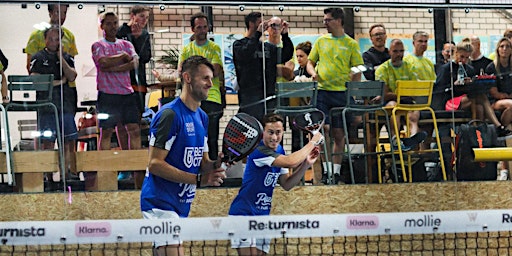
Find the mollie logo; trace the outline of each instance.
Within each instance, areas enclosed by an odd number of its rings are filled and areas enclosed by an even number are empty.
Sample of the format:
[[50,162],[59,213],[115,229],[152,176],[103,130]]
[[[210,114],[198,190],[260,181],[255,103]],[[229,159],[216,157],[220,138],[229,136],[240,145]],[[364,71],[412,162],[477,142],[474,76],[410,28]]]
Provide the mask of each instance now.
[[437,218],[432,215],[425,215],[421,218],[415,219],[414,218],[410,219],[406,219],[404,223],[404,227],[439,227],[441,224],[441,219]]
[[106,222],[97,222],[93,223],[76,223],[75,226],[75,235],[78,237],[106,237],[110,236],[112,229],[110,223]]
[[377,229],[379,226],[379,220],[377,216],[371,215],[367,215],[369,216],[348,216],[346,220],[346,228],[349,229]]

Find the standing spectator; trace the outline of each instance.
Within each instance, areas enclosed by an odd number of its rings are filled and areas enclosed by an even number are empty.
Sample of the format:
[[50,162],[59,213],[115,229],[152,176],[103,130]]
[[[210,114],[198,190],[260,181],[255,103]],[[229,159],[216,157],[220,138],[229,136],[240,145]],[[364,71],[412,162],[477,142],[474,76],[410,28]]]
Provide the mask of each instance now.
[[[345,83],[351,81],[361,81],[361,73],[351,73],[351,67],[362,65],[363,61],[358,43],[344,33],[343,22],[344,14],[342,9],[338,8],[326,8],[324,12],[323,22],[329,34],[321,36],[317,39],[309,57],[307,71],[311,74],[313,79],[318,81],[318,85],[317,108],[326,114],[326,124],[330,123],[328,115],[330,109],[336,107],[343,107],[347,105],[345,92],[346,88]],[[342,154],[345,148],[345,143],[343,127],[341,117],[341,116],[332,120],[331,126],[334,144],[332,151],[334,155],[332,159],[335,182],[341,181],[341,170]]]
[[387,38],[386,30],[383,24],[378,23],[371,26],[369,30],[369,33],[372,44],[372,47],[363,53],[363,59],[367,69],[364,73],[366,80],[375,81],[375,72],[379,66],[386,61],[390,59],[389,50],[385,46]]
[[[181,79],[183,87],[180,97],[165,105],[159,110],[151,123],[150,136],[149,160],[146,177],[141,192],[141,211],[145,219],[174,219],[187,217],[197,188],[201,186],[220,186],[226,176],[224,170],[220,167],[220,158],[216,161],[211,161],[208,156],[207,135],[208,118],[206,113],[199,108],[201,102],[207,99],[209,90],[212,86],[214,67],[206,58],[199,56],[192,56],[182,63]],[[185,255],[180,241],[169,241],[155,241],[155,255]]]
[[[140,119],[140,114],[138,106],[134,102],[134,91],[130,82],[130,71],[138,66],[137,55],[133,46],[130,42],[125,40],[115,38],[119,27],[118,18],[113,12],[106,12],[101,19],[101,27],[104,32],[105,38],[95,42],[92,46],[92,57],[97,69],[97,78],[98,100],[97,105],[98,113],[108,115],[108,119],[100,119],[99,123],[100,129],[99,150],[110,150],[111,146],[111,139],[114,129],[119,121],[123,124],[129,136],[129,149],[141,149],[140,129],[139,125]],[[85,186],[93,185],[89,183],[96,183],[96,174],[89,173],[90,179]]]
[[[43,149],[53,150],[55,146],[56,133],[55,118],[58,118],[61,127],[63,127],[64,142],[65,170],[60,170],[65,172],[66,178],[70,178],[70,173],[76,176],[77,172],[76,167],[76,148],[77,130],[74,118],[76,105],[72,99],[75,91],[70,88],[69,83],[75,80],[77,74],[74,67],[74,60],[70,55],[64,52],[60,51],[60,44],[63,34],[58,26],[53,25],[43,32],[47,47],[32,56],[30,68],[30,75],[45,74],[53,74],[54,78],[53,84],[52,103],[57,107],[59,116],[55,117],[53,109],[48,108],[38,111],[39,129],[43,131],[50,130],[52,134],[51,138],[41,137]],[[37,96],[47,98],[49,95],[42,95],[40,91]]]
[[207,113],[209,118],[208,131],[208,141],[209,155],[210,159],[217,159],[218,153],[218,146],[220,120],[223,115],[223,110],[221,90],[225,90],[223,85],[224,81],[224,75],[221,56],[221,49],[217,44],[207,38],[207,35],[209,28],[207,16],[202,13],[195,13],[190,19],[190,25],[195,40],[184,47],[180,56],[178,70],[180,71],[182,68],[183,61],[194,55],[203,56],[211,62],[214,68],[214,72],[212,80],[212,86],[208,92],[208,98],[201,102],[200,108]]
[[117,32],[116,37],[122,39],[132,42],[139,59],[139,64],[137,68],[130,71],[130,78],[132,86],[137,93],[135,98],[141,113],[143,113],[146,105],[145,102],[145,98],[147,90],[146,71],[145,65],[151,60],[151,43],[149,34],[145,27],[149,18],[150,9],[146,6],[137,5],[131,8],[130,15],[130,21],[122,25]]
[[423,56],[428,47],[429,34],[422,31],[418,31],[413,34],[413,53],[409,54],[404,57],[404,61],[408,62],[415,71],[418,76],[418,80],[427,80],[436,81],[436,75],[435,71],[434,66],[431,60]]
[[[278,51],[283,49],[282,34],[288,34],[289,27],[289,23],[287,21],[283,20],[280,17],[274,16],[269,20],[267,31],[268,35],[268,40],[266,41],[278,47]],[[296,60],[293,53],[291,59],[287,60],[284,65],[278,65],[277,74],[277,82],[285,82],[290,81],[294,78],[293,71],[294,67],[295,69],[295,64]],[[290,39],[289,43],[293,45]]]
[[[146,69],[145,65],[151,60],[151,47],[150,36],[145,27],[149,18],[150,8],[145,6],[136,5],[131,8],[130,15],[130,21],[122,25],[117,32],[116,36],[117,38],[127,40],[133,44],[139,59],[139,63],[138,67],[130,71],[130,76],[131,84],[135,92],[134,95],[134,103],[139,109],[141,116],[145,109],[146,104],[145,101],[147,90],[146,73]],[[124,151],[130,149],[128,139],[128,135],[122,124],[118,123],[116,127],[116,131],[119,144]],[[144,171],[138,171],[133,173],[135,189],[140,189],[144,178]],[[119,172],[119,178],[122,179],[130,176],[128,172]]]
[[[264,130],[262,140],[257,147],[248,157],[241,188],[231,205],[228,215],[245,216],[265,216],[270,214],[273,193],[274,189],[278,182],[282,188],[288,191],[298,184],[304,175],[305,171],[313,165],[319,155],[319,150],[318,145],[323,142],[323,137],[321,133],[317,133],[303,148],[286,156],[284,150],[281,144],[284,132],[284,120],[280,115],[271,113],[264,116],[263,121]],[[236,248],[239,255],[266,255],[270,249],[270,239],[263,239],[250,238],[246,239],[232,239],[231,244],[232,248]],[[293,174],[289,172],[288,168],[294,168]]]
[[[247,30],[244,38],[237,40],[233,43],[233,59],[239,88],[238,93],[238,98],[240,107],[239,112],[243,112],[253,116],[260,121],[267,112],[272,112],[276,104],[276,99],[267,99],[267,97],[275,96],[275,86],[277,75],[277,64],[283,64],[292,58],[293,52],[293,46],[286,30],[281,33],[284,48],[280,49],[269,43],[262,44],[260,39],[264,30],[268,29],[268,21],[262,21],[262,14],[259,12],[251,12],[245,18],[245,23]],[[265,71],[263,68],[264,61]]]
[[470,64],[475,70],[478,74],[484,73],[487,67],[492,61],[492,60],[484,56],[481,51],[481,45],[479,37],[475,35],[474,35],[470,37],[470,41],[473,48],[473,52],[471,53],[470,60],[471,60]]
[[[48,4],[48,9],[50,20],[50,26],[53,25],[59,26],[63,32],[63,35],[61,39],[61,45],[62,51],[74,57],[78,54],[74,36],[72,32],[63,26],[66,19],[69,4]],[[44,35],[44,30],[36,30],[31,33],[25,49],[27,55],[26,68],[30,75],[30,62],[34,54],[44,49],[46,46]],[[77,104],[77,94],[75,81],[69,81],[69,89],[74,93],[68,95],[66,100],[74,103],[73,109],[68,110],[76,112]]]

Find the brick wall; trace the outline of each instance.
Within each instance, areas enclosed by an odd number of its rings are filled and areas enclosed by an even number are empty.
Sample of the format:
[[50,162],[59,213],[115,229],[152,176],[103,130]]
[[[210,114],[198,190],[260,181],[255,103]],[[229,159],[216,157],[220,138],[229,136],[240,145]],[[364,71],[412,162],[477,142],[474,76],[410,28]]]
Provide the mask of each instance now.
[[[260,8],[247,5],[245,11],[240,11],[238,6],[212,6],[214,24],[214,34],[243,34],[245,31],[244,16],[253,11],[261,11],[265,17],[276,15],[290,22],[290,34],[325,34],[326,30],[321,22],[324,7],[286,7],[282,13],[275,7],[266,7]],[[428,12],[428,8],[371,8],[363,7],[359,12],[355,12],[355,34],[367,34],[370,26],[375,23],[382,23],[386,26],[388,34],[409,36],[419,30],[434,34],[433,14]],[[167,31],[153,34],[154,41],[155,60],[163,54],[163,50],[175,47],[182,48],[182,33],[191,33],[189,25],[189,19],[192,14],[200,11],[200,6],[168,6],[162,11],[156,6],[152,9],[153,15],[153,20],[149,25],[149,31]],[[450,11],[452,22],[458,29],[453,30],[453,35],[469,36],[474,34],[481,35],[501,35],[510,24],[510,20],[496,10],[488,9],[471,9],[467,14],[464,9],[453,9]],[[118,14],[121,22],[129,21],[129,7],[117,6],[108,6],[106,11],[112,11]],[[223,134],[225,125],[232,115],[236,113],[238,106],[230,105],[225,111],[221,123],[221,134]],[[288,128],[285,138],[286,151],[290,151],[291,136]]]

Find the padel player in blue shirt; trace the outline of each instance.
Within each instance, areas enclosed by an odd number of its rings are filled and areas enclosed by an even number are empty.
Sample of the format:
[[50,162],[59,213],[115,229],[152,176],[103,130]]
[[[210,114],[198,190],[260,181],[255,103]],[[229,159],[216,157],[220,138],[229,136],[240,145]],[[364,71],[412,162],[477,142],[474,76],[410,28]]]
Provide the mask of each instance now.
[[[238,194],[232,203],[229,211],[229,215],[238,215],[247,216],[266,215],[270,214],[272,199],[274,188],[278,182],[285,190],[289,190],[299,183],[305,172],[317,159],[319,152],[318,144],[323,143],[323,135],[318,133],[301,149],[289,155],[285,155],[284,149],[280,144],[282,140],[284,131],[284,120],[280,115],[271,113],[264,116],[262,121],[264,129],[262,141],[258,146],[248,157],[243,177],[243,182]],[[231,243],[231,247],[237,249],[239,255],[260,255],[268,253],[270,248],[270,239],[264,239],[248,238],[246,239],[232,239]],[[290,173],[287,168],[294,168],[294,172]]]
[[[207,136],[208,118],[205,112],[199,108],[201,101],[207,99],[208,91],[212,86],[213,66],[206,58],[198,56],[192,56],[183,62],[181,78],[183,83],[182,93],[179,98],[163,106],[151,122],[149,147],[149,162],[141,192],[141,209],[144,219],[158,219],[183,218],[189,215],[190,207],[195,195],[197,186],[205,185],[210,186],[220,186],[226,176],[224,171],[220,166],[220,156],[218,162],[211,161],[208,156]],[[155,255],[184,255],[182,241],[174,240],[171,235],[167,241],[155,241]]]

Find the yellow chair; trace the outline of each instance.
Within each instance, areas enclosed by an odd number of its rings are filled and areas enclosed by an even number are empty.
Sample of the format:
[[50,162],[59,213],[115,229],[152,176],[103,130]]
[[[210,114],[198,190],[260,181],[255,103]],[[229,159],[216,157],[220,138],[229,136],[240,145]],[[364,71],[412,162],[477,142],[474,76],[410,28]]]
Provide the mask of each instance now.
[[[399,80],[397,83],[396,95],[397,93],[397,105],[384,107],[386,110],[391,112],[391,120],[397,120],[396,116],[407,116],[407,113],[413,111],[419,111],[426,110],[431,112],[434,128],[435,135],[439,134],[434,110],[430,106],[432,98],[432,93],[434,82],[432,81],[403,81]],[[438,152],[443,176],[443,180],[446,180],[446,172],[443,160],[440,136],[435,136],[437,147],[436,149],[428,149],[416,151],[407,151],[408,176],[406,175],[404,159],[404,153],[399,145],[398,150],[398,154],[400,159],[400,163],[403,176],[405,183],[407,180],[412,183],[412,155],[433,152]],[[399,124],[398,125],[395,121],[393,127],[397,138],[397,144],[400,145],[400,133]],[[410,104],[404,103],[401,99],[407,97],[413,97],[417,102]],[[410,126],[408,118],[405,118],[407,128],[405,136],[410,137]],[[376,137],[380,137],[378,133]]]

